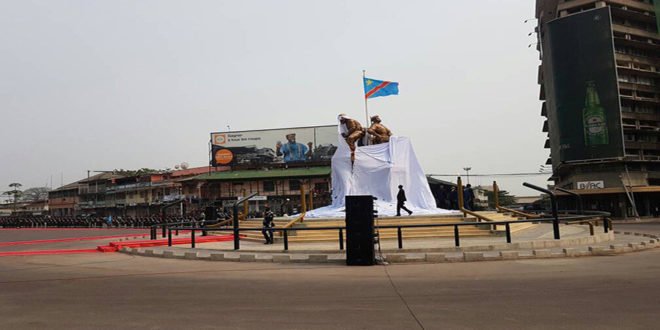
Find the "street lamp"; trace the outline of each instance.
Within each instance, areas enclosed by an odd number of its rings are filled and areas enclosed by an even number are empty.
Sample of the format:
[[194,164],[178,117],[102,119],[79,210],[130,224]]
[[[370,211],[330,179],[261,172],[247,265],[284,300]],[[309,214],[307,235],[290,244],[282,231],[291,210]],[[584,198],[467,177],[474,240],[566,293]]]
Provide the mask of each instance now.
[[465,167],[462,169],[466,171],[467,184],[470,184],[469,177],[469,172],[471,169],[471,167]]

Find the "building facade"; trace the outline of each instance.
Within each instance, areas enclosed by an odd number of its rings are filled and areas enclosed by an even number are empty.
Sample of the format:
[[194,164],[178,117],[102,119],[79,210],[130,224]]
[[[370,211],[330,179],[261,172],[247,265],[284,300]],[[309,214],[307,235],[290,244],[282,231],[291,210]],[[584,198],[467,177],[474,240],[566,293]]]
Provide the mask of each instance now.
[[[550,156],[546,163],[554,168],[550,180],[558,187],[582,194],[586,209],[597,209],[609,211],[616,217],[651,216],[660,206],[660,37],[656,12],[657,5],[651,0],[537,0],[536,9],[538,44],[541,60],[539,70],[540,98],[542,102],[543,130],[549,135],[544,147],[550,149]],[[580,67],[596,68],[586,73],[595,76],[595,71],[607,73],[611,69],[615,88],[606,91],[595,77],[580,92],[584,98],[575,101],[582,105],[573,109],[580,122],[566,123],[568,102],[565,95],[576,92],[563,82],[580,79],[581,70],[565,71],[566,63],[576,59],[561,53],[563,41],[581,33],[580,40],[567,53],[589,52],[578,48],[603,37],[602,33],[585,34],[585,29],[561,30],[573,24],[590,24],[598,20],[603,21],[608,17],[606,37],[611,47],[612,64],[601,63],[603,52],[597,53],[592,57],[580,59]],[[612,93],[617,103],[613,110],[607,109],[611,124],[597,126],[600,119],[589,113],[606,107],[605,100]],[[566,136],[579,129],[585,130],[581,153],[570,154],[569,149],[574,146]],[[569,196],[560,196],[560,207],[567,209],[575,207]],[[610,135],[595,142],[588,140],[595,132],[609,131]],[[584,16],[583,22],[577,21]]]
[[300,167],[262,170],[239,170],[209,173],[182,180],[182,192],[190,202],[189,208],[190,212],[200,212],[211,206],[221,211],[230,211],[233,204],[241,197],[256,193],[256,197],[248,201],[248,214],[259,214],[267,204],[277,215],[300,213],[303,209],[303,202],[307,210],[331,204],[331,182],[330,178],[331,170],[329,166],[318,166],[314,167]]

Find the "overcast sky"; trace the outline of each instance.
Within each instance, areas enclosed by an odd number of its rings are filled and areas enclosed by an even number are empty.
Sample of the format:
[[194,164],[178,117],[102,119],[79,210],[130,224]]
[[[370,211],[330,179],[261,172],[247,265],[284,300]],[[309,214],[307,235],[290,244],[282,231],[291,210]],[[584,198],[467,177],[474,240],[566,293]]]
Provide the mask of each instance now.
[[[378,113],[395,134],[410,137],[426,174],[459,174],[469,165],[474,173],[537,172],[547,159],[537,83],[538,53],[527,45],[536,41],[530,33],[535,23],[522,23],[534,15],[534,0],[439,1],[435,0],[322,1],[302,0],[184,1],[0,0],[0,191],[7,190],[10,182],[21,182],[24,188],[47,185],[55,187],[86,177],[88,170],[136,169],[144,167],[164,169],[186,161],[192,166],[207,165],[209,131],[242,130],[334,124],[340,111],[364,121],[362,69],[372,78],[400,82],[400,95],[368,100],[370,113]],[[524,181],[545,185],[547,175],[522,178],[496,178],[503,189],[522,195],[537,195],[520,185]],[[471,184],[490,184],[494,178],[471,178]]]

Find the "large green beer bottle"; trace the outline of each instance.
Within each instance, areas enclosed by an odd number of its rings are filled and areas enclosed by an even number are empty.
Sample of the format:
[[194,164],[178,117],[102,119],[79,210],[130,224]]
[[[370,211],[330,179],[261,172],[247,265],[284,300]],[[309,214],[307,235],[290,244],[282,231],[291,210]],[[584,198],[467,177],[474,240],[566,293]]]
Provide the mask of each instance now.
[[594,81],[588,81],[586,90],[585,107],[583,111],[584,134],[586,147],[587,146],[609,144],[609,138],[607,126],[607,122],[604,109],[600,104],[599,96],[596,89]]

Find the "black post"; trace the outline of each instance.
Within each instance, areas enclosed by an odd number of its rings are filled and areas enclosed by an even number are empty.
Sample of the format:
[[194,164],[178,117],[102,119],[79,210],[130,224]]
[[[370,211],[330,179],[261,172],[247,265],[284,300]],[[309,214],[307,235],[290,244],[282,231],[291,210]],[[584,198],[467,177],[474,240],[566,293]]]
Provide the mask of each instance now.
[[506,235],[507,243],[511,243],[511,238],[510,223],[507,222],[505,226],[506,228]]
[[170,227],[168,230],[168,246],[171,247],[172,245],[172,230]]
[[162,226],[162,236],[163,238],[166,237],[166,230],[167,226],[168,225],[164,224]]
[[284,229],[283,228],[284,233],[283,231],[284,250],[288,250],[288,230]]
[[339,230],[339,244],[340,250],[344,250],[344,243],[343,234],[343,230],[341,227]]
[[244,202],[257,195],[257,193],[253,193],[240,199],[236,202],[233,205],[233,223],[234,245],[234,250],[239,250],[240,248],[239,222],[238,211],[238,206]]
[[195,229],[193,226],[193,229],[191,231],[191,248],[195,248]]
[[233,206],[233,225],[234,245],[234,250],[239,250],[240,248],[239,226],[238,209],[238,205],[236,202]]
[[555,190],[563,192],[573,196],[576,197],[576,208],[579,215],[580,213],[580,215],[584,214],[583,204],[582,197],[578,194],[562,188],[555,188]]
[[559,224],[556,196],[552,191],[533,185],[529,183],[525,182],[523,186],[539,191],[543,192],[549,195],[551,199],[551,203],[553,219],[553,223],[554,239],[560,239]]
[[460,246],[459,227],[458,225],[454,225],[454,230],[455,242],[455,246],[458,247]]
[[603,220],[604,233],[608,233],[609,231],[609,227],[611,222],[612,221],[607,218],[604,217]]
[[398,227],[397,228],[397,234],[398,244],[398,248],[401,249],[403,248],[402,239],[402,231],[400,226]]

